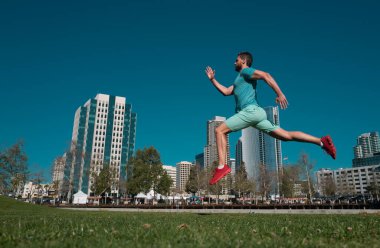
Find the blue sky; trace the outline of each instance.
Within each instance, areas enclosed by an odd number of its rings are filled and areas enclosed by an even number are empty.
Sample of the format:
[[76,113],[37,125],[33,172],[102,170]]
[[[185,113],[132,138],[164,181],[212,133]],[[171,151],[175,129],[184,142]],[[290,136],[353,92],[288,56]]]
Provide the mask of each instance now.
[[[283,143],[283,156],[289,156],[289,163],[297,161],[301,152],[306,152],[315,163],[315,168],[329,168],[350,167],[356,137],[362,133],[380,129],[378,100],[379,82],[377,74],[380,70],[379,2],[373,1],[320,1],[313,3],[302,1],[157,1],[1,1],[0,6],[0,104],[2,111],[0,126],[0,148],[8,147],[20,139],[24,140],[31,172],[42,170],[48,175],[53,159],[64,152],[70,142],[75,110],[98,93],[125,96],[138,115],[136,148],[154,146],[159,150],[163,163],[172,165],[183,160],[193,161],[196,153],[201,153],[206,142],[206,121],[216,115],[230,117],[234,110],[234,97],[224,97],[215,90],[204,74],[204,69],[208,64],[215,69],[217,79],[227,86],[231,84],[236,76],[233,65],[237,52],[244,50],[252,52],[254,57],[254,67],[271,73],[287,97],[291,106],[280,114],[281,127],[287,130],[300,130],[316,136],[331,134],[337,147],[337,160],[333,161],[318,148],[308,144]],[[259,103],[263,106],[274,105],[275,95],[263,81],[258,86]],[[229,140],[234,147],[240,133],[234,133]]]

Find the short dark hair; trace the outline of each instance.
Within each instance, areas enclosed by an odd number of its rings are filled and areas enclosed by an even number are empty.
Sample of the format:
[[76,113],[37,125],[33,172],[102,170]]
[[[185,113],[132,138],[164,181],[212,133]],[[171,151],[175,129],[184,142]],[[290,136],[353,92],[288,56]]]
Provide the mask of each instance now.
[[245,52],[240,52],[238,55],[241,59],[246,60],[247,66],[251,67],[253,61],[253,57],[252,57],[251,53],[244,51]]

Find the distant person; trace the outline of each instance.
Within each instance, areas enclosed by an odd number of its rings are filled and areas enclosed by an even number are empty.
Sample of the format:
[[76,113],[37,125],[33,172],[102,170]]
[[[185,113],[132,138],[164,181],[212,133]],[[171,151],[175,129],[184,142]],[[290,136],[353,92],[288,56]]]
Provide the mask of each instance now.
[[288,105],[288,101],[280,88],[270,74],[253,68],[252,65],[252,55],[248,52],[242,52],[237,55],[235,63],[235,70],[239,73],[233,84],[227,88],[219,83],[215,78],[215,70],[208,66],[205,71],[206,75],[216,88],[225,96],[234,95],[236,104],[236,114],[226,120],[226,121],[216,128],[216,138],[219,161],[219,165],[215,170],[213,177],[209,183],[214,185],[232,170],[225,163],[227,144],[226,134],[238,131],[248,127],[253,127],[273,137],[283,141],[295,141],[312,143],[322,147],[334,160],[336,157],[336,150],[330,136],[326,136],[318,138],[302,132],[296,131],[287,131],[274,124],[268,120],[265,110],[258,105],[256,95],[257,80],[264,80],[274,91],[277,95],[275,102],[280,105],[281,109],[286,109]]

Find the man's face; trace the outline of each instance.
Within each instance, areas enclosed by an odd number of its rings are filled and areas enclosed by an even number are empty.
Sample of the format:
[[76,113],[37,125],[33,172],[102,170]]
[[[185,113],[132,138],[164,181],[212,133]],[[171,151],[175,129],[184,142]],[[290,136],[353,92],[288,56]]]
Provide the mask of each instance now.
[[240,72],[242,68],[243,64],[243,60],[239,57],[241,56],[237,56],[237,57],[234,64],[235,66],[235,71]]

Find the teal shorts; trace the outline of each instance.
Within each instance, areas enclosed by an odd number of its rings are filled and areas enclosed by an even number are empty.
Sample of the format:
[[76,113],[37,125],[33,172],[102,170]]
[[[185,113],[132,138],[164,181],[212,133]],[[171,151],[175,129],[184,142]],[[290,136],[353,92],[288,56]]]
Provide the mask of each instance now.
[[248,127],[252,127],[264,132],[269,133],[279,128],[280,127],[267,120],[267,115],[264,109],[256,105],[249,105],[231,117],[226,120],[225,123],[229,129],[233,131],[237,131]]

